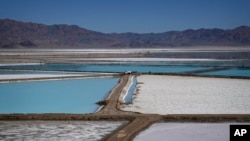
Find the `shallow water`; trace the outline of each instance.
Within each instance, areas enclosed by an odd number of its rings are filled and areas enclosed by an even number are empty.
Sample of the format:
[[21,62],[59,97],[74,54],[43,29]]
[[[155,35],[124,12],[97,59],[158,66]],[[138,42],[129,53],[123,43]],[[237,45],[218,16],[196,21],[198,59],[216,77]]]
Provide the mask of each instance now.
[[48,113],[91,113],[96,111],[99,106],[95,103],[99,101],[104,99],[112,88],[118,83],[118,78],[92,78],[94,79],[70,80],[44,81],[34,82],[5,83],[0,83],[0,113]]
[[246,66],[250,66],[250,61],[248,60],[223,60],[217,61],[219,60],[215,61],[172,61],[150,62],[110,62],[112,63],[104,62],[95,63],[77,64],[51,64],[29,65],[20,65],[12,66],[14,65],[8,66],[0,66],[0,68],[4,69],[35,70],[57,71],[66,71],[95,72],[122,72],[131,71],[145,73],[181,73],[200,70],[218,66],[229,66],[233,67]]
[[185,140],[186,141],[229,141],[229,128],[230,124],[247,124],[249,125],[250,123],[155,123],[135,137],[134,141],[155,141],[160,140],[177,141]]
[[132,99],[134,92],[135,91],[137,82],[136,83],[136,78],[137,77],[133,76],[131,82],[132,80],[131,85],[129,88],[125,97],[125,102],[128,103],[132,103]]
[[109,134],[120,126],[126,123],[126,121],[0,121],[0,140],[46,140],[44,141],[51,140],[83,140],[94,141],[102,139],[104,136]]
[[206,67],[195,66],[187,65],[176,65],[178,66],[170,65],[162,65],[144,64],[46,64],[42,65],[32,65],[8,66],[4,66],[4,68],[13,69],[21,69],[40,70],[55,70],[74,71],[85,71],[104,72],[124,72],[128,71],[143,72],[147,73],[148,72],[161,72],[176,73],[181,72],[198,70],[208,68]]
[[235,68],[235,69],[222,70],[218,71],[215,71],[203,73],[200,74],[210,75],[225,76],[250,76],[250,69],[239,69]]
[[180,72],[191,71],[195,70],[204,69],[204,67],[185,66],[160,66],[140,65],[118,65],[120,66],[114,65],[89,65],[84,68],[81,70],[90,71],[97,71],[114,72],[124,72],[128,71],[139,72],[145,73],[152,72],[160,73],[161,72],[175,73]]

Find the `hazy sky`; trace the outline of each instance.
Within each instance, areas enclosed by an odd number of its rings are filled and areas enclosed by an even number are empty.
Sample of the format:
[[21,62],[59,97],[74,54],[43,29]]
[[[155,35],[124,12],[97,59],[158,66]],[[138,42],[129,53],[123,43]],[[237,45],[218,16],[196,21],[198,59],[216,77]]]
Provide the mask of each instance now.
[[157,32],[163,32],[171,30],[184,30],[190,28],[194,29],[203,28],[225,28],[223,29],[233,28],[242,25],[250,25],[250,0],[0,0],[0,19],[3,19],[7,18],[21,21],[42,23],[51,25],[52,24],[71,24],[93,30],[107,33],[116,32],[136,32],[140,33]]

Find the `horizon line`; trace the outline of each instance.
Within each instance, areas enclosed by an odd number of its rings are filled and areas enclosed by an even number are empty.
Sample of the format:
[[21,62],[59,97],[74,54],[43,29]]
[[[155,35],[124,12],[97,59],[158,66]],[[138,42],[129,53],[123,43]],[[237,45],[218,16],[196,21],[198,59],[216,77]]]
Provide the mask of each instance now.
[[91,31],[107,34],[124,34],[128,33],[135,34],[155,34],[159,33],[174,32],[183,32],[189,30],[200,30],[204,29],[207,30],[211,29],[212,31],[212,29],[227,30],[233,30],[240,27],[250,27],[250,25],[240,25],[233,28],[221,28],[217,27],[209,28],[204,27],[194,28],[187,28],[183,30],[168,30],[160,32],[135,32],[131,31],[121,32],[103,32],[86,28],[76,24],[70,24],[62,23],[56,24],[58,23],[54,24],[49,24],[37,22],[27,21],[11,19],[12,18],[0,18],[0,21],[8,20],[10,21],[26,23],[39,24],[49,26],[63,25],[68,26],[78,26],[76,27]]

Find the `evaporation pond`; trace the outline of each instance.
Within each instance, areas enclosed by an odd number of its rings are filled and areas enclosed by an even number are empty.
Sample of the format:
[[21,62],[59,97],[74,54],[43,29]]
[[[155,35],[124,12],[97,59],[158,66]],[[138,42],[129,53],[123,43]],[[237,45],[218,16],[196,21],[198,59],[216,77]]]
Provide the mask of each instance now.
[[0,114],[19,113],[91,113],[96,111],[100,107],[94,103],[104,99],[112,88],[118,83],[119,78],[93,78],[91,79],[67,80],[45,81],[22,82],[14,83],[0,83]]
[[225,122],[221,123],[157,123],[153,124],[147,129],[138,134],[135,138],[134,141],[160,141],[164,140],[173,141],[229,141],[230,134],[229,129],[230,125],[236,124],[236,125],[240,124],[241,125],[249,125],[249,121],[248,123],[239,123],[233,122],[231,123]]
[[187,65],[176,65],[178,66],[170,65],[155,65],[145,64],[141,65],[137,64],[45,64],[41,65],[37,65],[9,66],[4,66],[5,69],[22,69],[41,70],[58,70],[77,71],[87,71],[106,72],[124,72],[128,71],[147,72],[154,72],[158,73],[160,72],[171,73],[175,73],[181,72],[198,70],[208,68],[206,67],[195,66]]
[[127,121],[40,121],[35,120],[31,121],[0,121],[0,140],[22,140],[26,141],[37,140],[47,141],[48,140],[59,141],[66,140],[71,141],[69,140],[93,141],[100,140],[107,135],[118,128],[122,125],[127,123]]
[[211,75],[226,76],[250,76],[250,69],[229,69],[225,70],[215,71],[203,73],[201,74]]

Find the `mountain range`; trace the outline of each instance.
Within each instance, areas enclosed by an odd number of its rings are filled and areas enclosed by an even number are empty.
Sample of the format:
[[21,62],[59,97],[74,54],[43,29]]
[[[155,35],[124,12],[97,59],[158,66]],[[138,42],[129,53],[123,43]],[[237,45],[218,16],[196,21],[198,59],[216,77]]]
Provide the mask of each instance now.
[[49,25],[27,22],[22,22],[9,19],[0,19],[0,48],[69,48],[138,48],[175,47],[186,46],[184,47],[195,46],[250,46],[250,26],[240,26],[236,28],[232,29],[218,29],[220,28],[206,29],[202,28],[197,30],[189,29],[182,31],[171,31],[159,33],[145,33],[141,34],[128,32],[129,33],[103,33],[83,28],[76,25],[67,25],[63,24],[57,25]]

